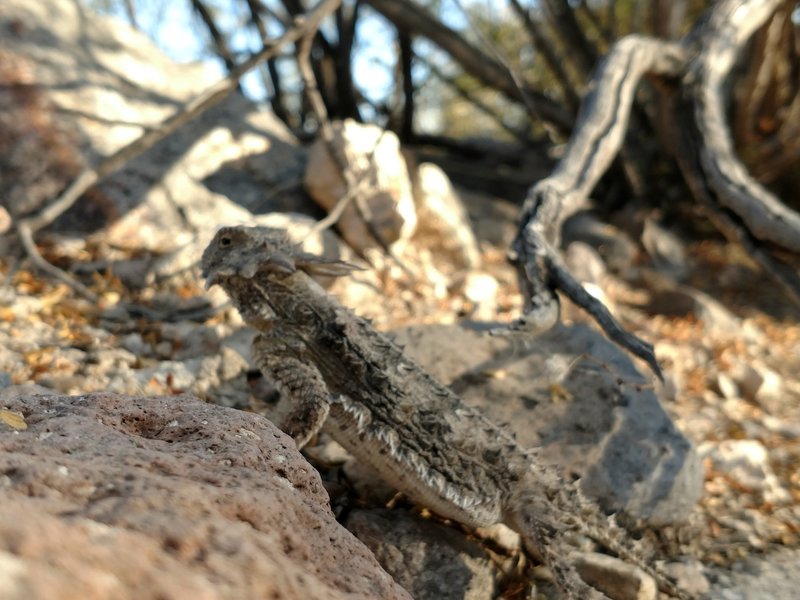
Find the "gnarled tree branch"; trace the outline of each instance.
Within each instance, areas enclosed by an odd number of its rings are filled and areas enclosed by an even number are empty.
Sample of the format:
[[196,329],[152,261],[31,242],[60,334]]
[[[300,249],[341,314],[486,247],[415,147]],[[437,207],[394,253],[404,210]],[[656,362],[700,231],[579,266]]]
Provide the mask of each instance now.
[[726,81],[739,52],[754,31],[768,19],[780,5],[780,0],[724,0],[714,7],[708,20],[678,44],[631,35],[619,41],[596,71],[590,91],[584,99],[576,127],[564,155],[551,175],[532,186],[523,208],[520,226],[512,248],[526,302],[526,313],[511,329],[537,332],[551,327],[558,318],[558,290],[587,311],[612,340],[648,362],[656,374],[661,374],[651,346],[622,329],[602,303],[589,295],[564,267],[558,250],[563,221],[580,208],[621,147],[638,82],[645,75],[656,75],[682,81],[685,100],[678,107],[678,117],[683,116],[682,147],[676,154],[695,196],[707,210],[711,219],[730,240],[741,243],[761,266],[776,279],[792,297],[800,301],[800,278],[795,270],[773,257],[759,240],[767,240],[796,253],[800,248],[800,217],[752,179],[735,156],[725,113],[724,94]]

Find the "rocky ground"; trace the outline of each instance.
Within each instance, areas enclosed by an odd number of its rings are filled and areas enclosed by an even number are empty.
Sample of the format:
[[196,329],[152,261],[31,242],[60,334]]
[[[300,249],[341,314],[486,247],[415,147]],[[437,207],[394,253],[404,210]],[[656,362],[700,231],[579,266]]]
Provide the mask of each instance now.
[[[764,294],[766,305],[744,294],[744,278],[760,276],[727,248],[707,243],[690,245],[688,283],[672,287],[671,315],[657,312],[664,281],[656,289],[647,278],[646,256],[638,256],[627,279],[600,269],[598,282],[613,309],[639,334],[654,341],[667,378],[664,387],[589,328],[570,326],[522,347],[487,335],[472,317],[480,307],[461,285],[439,298],[434,285],[391,279],[388,303],[378,292],[356,309],[376,317],[384,330],[421,321],[397,333],[410,355],[496,419],[510,422],[523,442],[544,447],[568,472],[583,475],[587,491],[610,508],[623,507],[645,526],[639,531],[663,552],[684,564],[667,565],[681,572],[685,583],[718,598],[792,597],[800,522],[800,437],[796,372],[800,348],[800,328],[773,294]],[[117,393],[130,395],[131,400],[103,400],[103,404],[131,406],[159,416],[159,429],[167,426],[163,400],[144,409],[137,398],[156,395],[174,397],[182,414],[196,411],[182,400],[187,393],[209,402],[270,415],[276,393],[252,368],[247,349],[251,336],[234,312],[206,294],[192,272],[131,294],[113,274],[95,276],[93,287],[102,300],[94,306],[64,286],[3,260],[0,269],[5,280],[0,308],[0,380],[6,388],[1,424],[8,451],[28,454],[27,462],[5,466],[7,489],[20,490],[15,473],[25,473],[26,492],[15,500],[21,508],[25,497],[66,493],[46,472],[26,473],[31,464],[48,464],[36,452],[48,435],[39,430],[32,448],[13,439],[26,433],[14,419],[20,413],[31,428],[50,411],[32,402],[31,392],[13,386],[35,384],[53,394]],[[442,588],[474,598],[519,594],[527,567],[519,562],[514,542],[496,542],[491,532],[468,538],[451,524],[438,525],[380,486],[331,443],[310,448],[308,455],[321,471],[338,518],[375,553],[383,567],[415,597],[444,597]],[[95,440],[90,449],[68,450],[78,460],[52,463],[90,482],[89,507],[97,501],[99,481],[116,479],[97,460],[118,450],[104,444],[100,432],[77,432],[50,424],[44,431]],[[510,319],[518,304],[500,248],[483,242],[483,276],[499,282],[483,301],[494,307],[494,323]],[[618,458],[641,439],[669,450],[664,457]],[[114,527],[131,528],[127,507],[98,520]],[[716,273],[714,296],[729,301],[728,308],[699,291],[711,270]],[[150,486],[147,493],[125,492],[150,502],[158,515],[160,488]],[[426,297],[417,303],[397,301],[406,293]],[[357,292],[347,292],[344,280],[333,287],[346,299]],[[696,453],[683,446],[681,431],[696,446]],[[92,247],[71,250],[91,260]],[[193,436],[201,435],[192,424],[179,424]],[[214,541],[202,540],[203,552],[212,552]],[[464,327],[423,323],[462,321]],[[85,474],[77,466],[85,461],[94,466]],[[580,321],[580,315],[568,308],[566,317]],[[39,508],[52,516],[63,509]],[[666,480],[669,490],[653,495]],[[145,463],[162,460],[150,456],[138,459]],[[157,530],[134,529],[147,537]],[[90,510],[81,519],[98,519]],[[378,508],[388,501],[395,511]]]
[[[683,219],[619,215],[619,229],[587,213],[571,220],[564,233],[565,257],[572,271],[631,330],[654,344],[665,375],[664,385],[593,329],[573,306],[564,306],[564,326],[534,341],[490,337],[485,331],[520,316],[522,302],[506,255],[520,208],[512,202],[454,186],[438,166],[406,159],[394,137],[349,122],[336,125],[337,143],[347,147],[354,171],[373,180],[368,202],[398,261],[371,247],[356,214],[346,214],[338,225],[349,245],[330,231],[311,231],[343,189],[319,147],[304,148],[276,118],[233,95],[109,177],[36,240],[45,258],[91,287],[93,301],[31,268],[14,233],[13,220],[36,210],[98,156],[112,154],[212,83],[199,65],[174,65],[137,32],[78,9],[71,0],[6,0],[0,9],[0,132],[3,204],[0,208],[0,541],[0,598],[408,598],[553,597],[548,572],[519,553],[518,540],[509,530],[468,531],[398,497],[323,435],[301,455],[271,422],[281,410],[277,393],[252,365],[248,350],[252,335],[218,290],[204,291],[195,264],[218,225],[244,223],[286,227],[313,252],[358,262],[366,269],[346,279],[322,282],[337,297],[406,345],[408,353],[472,404],[512,427],[521,442],[539,447],[608,511],[620,511],[632,532],[689,589],[712,598],[795,598],[800,580],[800,466],[800,326],[797,313],[737,247],[678,226]],[[643,600],[655,595],[635,571],[614,572],[588,547],[580,565],[630,583]],[[380,140],[381,170],[364,160],[364,143]]]

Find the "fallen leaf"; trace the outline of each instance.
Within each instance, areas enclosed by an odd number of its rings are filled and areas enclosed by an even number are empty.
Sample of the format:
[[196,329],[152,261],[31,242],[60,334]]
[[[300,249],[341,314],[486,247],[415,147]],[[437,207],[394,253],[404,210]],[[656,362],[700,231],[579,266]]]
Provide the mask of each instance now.
[[0,421],[14,429],[21,430],[26,430],[28,426],[24,419],[23,414],[6,410],[0,410]]

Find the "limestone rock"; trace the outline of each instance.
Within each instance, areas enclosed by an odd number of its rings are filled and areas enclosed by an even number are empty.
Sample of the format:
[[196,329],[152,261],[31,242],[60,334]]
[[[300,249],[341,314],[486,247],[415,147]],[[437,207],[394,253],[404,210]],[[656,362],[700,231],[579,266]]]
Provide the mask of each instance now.
[[369,551],[334,520],[318,474],[296,450],[292,441],[261,416],[202,403],[188,396],[139,398],[105,393],[71,397],[3,394],[2,405],[25,416],[27,431],[13,431],[0,423],[0,502],[0,596],[11,599],[191,598],[410,598],[376,563]]
[[[339,156],[343,158],[357,180],[369,182],[364,191],[366,203],[372,213],[373,225],[387,243],[406,241],[415,230],[417,219],[408,171],[397,136],[376,126],[360,124],[348,118],[343,122],[334,123],[334,145]],[[338,165],[329,155],[327,144],[318,139],[310,148],[305,172],[304,183],[307,191],[318,204],[329,212],[345,194],[345,184]],[[358,252],[377,246],[352,201],[342,214],[337,225],[345,240]]]
[[436,377],[453,388],[469,404],[480,407],[496,422],[507,422],[522,445],[543,447],[543,456],[572,474],[580,476],[583,490],[606,510],[622,510],[655,526],[685,521],[702,492],[703,470],[693,446],[674,425],[645,380],[621,351],[599,334],[585,326],[565,327],[535,339],[529,346],[508,346],[508,342],[462,326],[413,326],[396,332],[396,341],[406,346],[406,353]]

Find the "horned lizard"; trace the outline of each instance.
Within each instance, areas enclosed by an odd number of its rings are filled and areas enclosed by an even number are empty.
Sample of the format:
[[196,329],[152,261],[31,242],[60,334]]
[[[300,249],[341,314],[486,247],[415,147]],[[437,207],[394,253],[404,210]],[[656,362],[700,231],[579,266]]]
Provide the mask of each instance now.
[[255,363],[292,402],[292,409],[279,426],[302,448],[325,424],[325,430],[359,460],[369,463],[385,481],[434,513],[476,528],[503,522],[520,534],[526,549],[546,563],[565,599],[606,597],[583,581],[569,560],[571,532],[589,537],[618,557],[651,573],[661,590],[680,599],[690,597],[642,559],[625,532],[583,496],[577,484],[566,480],[558,470],[540,460],[536,449],[521,448],[510,433],[463,403],[455,394],[406,357],[398,346],[329,295],[310,276],[341,276],[358,267],[308,254],[290,242],[284,231],[269,228],[222,227],[203,254],[201,267],[208,286],[220,284],[246,322],[259,331],[252,348]]

